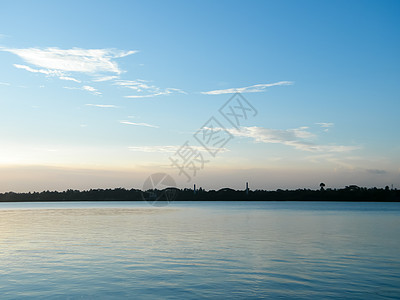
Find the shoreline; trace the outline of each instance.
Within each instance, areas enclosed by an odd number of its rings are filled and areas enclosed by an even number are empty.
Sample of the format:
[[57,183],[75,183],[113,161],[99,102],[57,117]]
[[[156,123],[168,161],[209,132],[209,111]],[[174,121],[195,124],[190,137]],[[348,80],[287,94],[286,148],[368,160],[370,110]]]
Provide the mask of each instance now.
[[364,188],[352,185],[341,189],[326,189],[312,190],[308,189],[286,190],[279,189],[275,191],[259,190],[236,190],[224,188],[217,191],[213,190],[206,191],[200,188],[199,190],[188,189],[168,188],[161,190],[155,189],[144,191],[137,189],[125,189],[121,188],[111,189],[94,189],[81,191],[77,190],[68,190],[60,192],[56,191],[51,191],[20,193],[11,192],[5,193],[0,193],[0,203],[15,202],[65,202],[76,201],[81,202],[104,201],[131,201],[144,202],[165,201],[169,202],[176,201],[239,201],[246,202],[250,201],[265,202],[276,201],[319,202],[400,202],[400,190],[385,188]]

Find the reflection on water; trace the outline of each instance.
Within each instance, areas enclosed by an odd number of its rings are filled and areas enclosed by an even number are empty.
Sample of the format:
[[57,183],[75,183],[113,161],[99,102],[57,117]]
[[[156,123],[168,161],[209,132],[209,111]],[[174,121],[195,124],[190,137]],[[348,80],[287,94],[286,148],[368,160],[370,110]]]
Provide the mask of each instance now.
[[264,297],[306,299],[337,298],[362,299],[394,299],[400,295],[400,205],[396,203],[221,203],[179,203],[163,208],[155,208],[136,203],[97,202],[93,203],[0,203],[0,293],[2,299],[13,298],[62,299],[121,298],[152,299],[161,297],[166,299],[231,298],[255,299]]

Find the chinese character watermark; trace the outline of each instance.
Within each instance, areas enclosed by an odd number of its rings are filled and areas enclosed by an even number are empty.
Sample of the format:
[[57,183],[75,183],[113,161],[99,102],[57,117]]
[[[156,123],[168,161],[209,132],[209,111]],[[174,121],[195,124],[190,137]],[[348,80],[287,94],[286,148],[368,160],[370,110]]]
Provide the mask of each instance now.
[[214,115],[200,128],[194,133],[193,137],[201,147],[199,151],[197,146],[189,146],[189,141],[186,141],[173,156],[169,157],[173,167],[177,168],[179,172],[179,176],[184,175],[189,183],[195,175],[204,168],[205,163],[210,161],[205,159],[201,151],[202,149],[212,157],[216,157],[234,137],[231,133],[223,124],[224,120],[228,121],[236,130],[240,131],[242,123],[250,118],[257,116],[257,110],[239,93],[235,93],[218,111],[225,119],[219,119]]
[[206,150],[214,157],[216,156],[218,152],[222,150],[225,145],[232,139],[233,139],[233,135],[227,131],[219,121],[215,117],[211,117],[193,136],[204,148]]
[[[189,183],[210,160],[204,158],[203,152],[214,158],[218,155],[217,154],[226,150],[225,146],[234,138],[233,134],[222,124],[226,121],[238,131],[240,131],[243,122],[257,115],[257,110],[239,93],[235,93],[218,111],[224,117],[219,119],[214,115],[208,120],[193,135],[194,140],[201,146],[191,146],[188,139],[169,159],[171,162],[171,166],[177,168],[179,176],[184,176]],[[175,181],[171,176],[165,173],[155,173],[148,177],[143,186],[142,198],[153,206],[166,206],[177,197],[177,190]]]
[[177,191],[176,184],[173,178],[169,175],[165,173],[155,173],[148,177],[144,183],[142,190],[142,196],[143,200],[153,206],[166,206],[170,204],[175,199],[177,195]]
[[258,112],[240,93],[236,93],[218,110],[230,124],[237,129],[240,130],[240,124],[242,120],[247,120],[250,116],[255,117]]
[[191,179],[191,176],[196,176],[197,172],[198,171],[204,168],[205,163],[210,162],[205,160],[201,152],[194,148],[190,146],[187,140],[176,152],[172,157],[169,157],[172,163],[172,166],[176,167],[179,171],[179,175],[185,175],[190,183]]

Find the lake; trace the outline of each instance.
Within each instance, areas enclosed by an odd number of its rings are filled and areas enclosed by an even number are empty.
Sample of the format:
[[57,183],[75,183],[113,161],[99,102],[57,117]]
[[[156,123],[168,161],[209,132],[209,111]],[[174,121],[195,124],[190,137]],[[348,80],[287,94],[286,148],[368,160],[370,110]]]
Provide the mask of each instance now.
[[142,299],[258,299],[262,298],[311,299],[400,299],[400,203],[276,202],[174,202],[167,207],[153,207],[141,202],[52,202],[46,203],[0,203],[0,299],[117,299],[121,298]]

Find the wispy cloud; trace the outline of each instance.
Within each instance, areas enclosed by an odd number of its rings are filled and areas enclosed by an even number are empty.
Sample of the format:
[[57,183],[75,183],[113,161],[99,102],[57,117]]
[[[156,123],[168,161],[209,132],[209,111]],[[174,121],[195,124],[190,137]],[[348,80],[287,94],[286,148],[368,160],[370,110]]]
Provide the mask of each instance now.
[[19,68],[17,69],[21,69],[34,73],[39,73],[51,76],[61,76],[64,74],[61,72],[56,70],[40,69],[35,69],[25,65],[15,64],[14,63],[14,67]]
[[129,148],[129,150],[138,152],[155,153],[175,153],[179,148],[179,146],[132,146],[127,148]]
[[315,138],[314,134],[308,131],[308,127],[303,127],[292,129],[288,129],[284,130],[280,129],[272,129],[254,126],[252,127],[243,127],[239,130],[235,129],[226,129],[233,135],[239,137],[245,137],[254,139],[256,142],[265,143],[277,143],[287,145],[299,150],[313,152],[346,152],[355,150],[360,148],[355,146],[333,145],[320,145],[310,142],[311,139]]
[[156,86],[152,85],[149,84],[150,81],[139,79],[135,80],[117,80],[115,83],[115,85],[122,86],[136,91],[139,92],[150,90],[153,90],[151,91],[158,89]]
[[[88,49],[74,48],[70,49],[50,48],[19,48],[17,49],[0,47],[0,51],[12,53],[21,58],[27,64],[13,64],[17,68],[33,73],[43,74],[50,77],[58,77],[59,79],[78,83],[85,82],[77,75],[82,74],[91,75],[90,82],[103,82],[112,81],[114,85],[126,88],[134,91],[134,94],[125,96],[127,98],[147,98],[172,94],[186,94],[186,92],[177,88],[162,88],[157,86],[146,80],[117,80],[123,71],[117,64],[116,59],[131,55],[139,51],[124,51],[113,49]],[[82,87],[65,87],[69,89],[78,89],[85,90],[97,95],[102,94],[88,84]]]
[[97,95],[100,95],[101,93],[97,91],[97,89],[91,86],[88,86],[86,85],[82,87],[82,89],[93,93]]
[[147,123],[139,123],[127,121],[118,121],[122,124],[131,125],[137,126],[141,126],[155,128],[159,128],[158,126],[149,124]]
[[[57,77],[61,80],[72,81],[80,84],[83,80],[77,79],[75,75],[84,74],[91,75],[94,81],[99,82],[112,80],[118,78],[123,71],[119,67],[115,59],[127,56],[135,53],[138,51],[124,51],[113,49],[88,49],[74,48],[70,49],[48,48],[27,48],[15,49],[0,47],[0,51],[12,53],[18,56],[28,64],[14,64],[14,67],[33,73],[43,74],[49,77]],[[100,96],[100,92],[88,85],[86,85],[81,88],[75,88],[86,90]]]
[[85,85],[86,86],[78,87],[64,87],[65,89],[76,90],[82,90],[87,91],[95,95],[101,95],[102,93],[100,92],[95,88],[94,87]]
[[64,73],[60,71],[56,70],[42,69],[38,69],[32,68],[28,66],[24,65],[14,64],[14,67],[28,71],[34,73],[39,73],[44,74],[48,76],[55,76],[62,80],[73,81],[79,83],[81,83],[81,81],[76,79],[72,77],[64,76]]
[[5,82],[0,82],[0,85],[9,86],[12,84]]
[[280,81],[280,82],[265,84],[258,84],[246,87],[238,88],[233,88],[218,90],[209,91],[205,92],[201,92],[202,94],[211,95],[229,94],[236,93],[252,93],[261,92],[265,91],[268,87],[278,86],[285,85],[291,85],[294,83],[290,81]]
[[187,94],[183,90],[175,88],[167,88],[163,89],[152,84],[150,84],[150,81],[138,79],[136,80],[118,80],[113,84],[120,86],[133,90],[138,94],[134,95],[129,95],[124,97],[129,98],[148,98],[162,95],[166,95],[176,93]]
[[312,163],[319,164],[328,162],[333,164],[339,167],[351,170],[357,167],[358,164],[360,159],[357,157],[353,156],[341,155],[346,153],[324,152],[320,152],[318,153],[313,153],[313,155],[308,156],[304,158],[304,160],[310,163]]
[[[183,146],[170,145],[166,145],[162,146],[158,145],[156,146],[132,146],[127,148],[132,151],[140,152],[153,153],[175,153]],[[194,150],[200,152],[207,152],[208,150],[203,147],[199,146],[189,146]],[[219,148],[217,149],[221,152],[225,152],[229,151],[228,149],[224,148]]]
[[118,106],[112,105],[96,104],[86,104],[84,105],[93,107],[106,108],[118,108]]
[[319,122],[321,123],[317,123],[315,124],[319,125],[324,128],[329,128],[334,126],[334,123],[329,123]]
[[135,53],[138,51],[123,51],[112,49],[86,49],[74,48],[70,49],[48,48],[43,49],[39,48],[32,48],[12,49],[2,48],[0,50],[12,53],[18,56],[28,63],[41,68],[65,72],[78,72],[92,74],[105,73],[103,72],[110,73],[121,74],[122,71],[114,60],[114,59],[124,57]]
[[71,77],[64,76],[60,76],[59,79],[63,80],[72,81],[79,83],[81,83],[81,81]]
[[321,122],[319,123],[315,123],[318,125],[323,128],[324,128],[324,131],[326,132],[330,131],[328,130],[334,126],[334,123],[331,123]]
[[100,82],[109,81],[115,79],[119,78],[117,77],[119,76],[102,76],[104,77],[99,77],[92,80],[95,82]]
[[140,95],[135,95],[123,96],[126,98],[138,98],[136,99],[143,98],[150,98],[161,95],[163,94],[157,93],[154,94]]
[[164,90],[159,92],[150,94],[142,95],[133,95],[123,96],[126,98],[149,98],[164,95],[168,95],[174,93],[179,93],[186,94],[186,93],[178,89],[168,88]]
[[366,169],[366,172],[377,175],[383,175],[389,173],[385,170],[377,169]]

